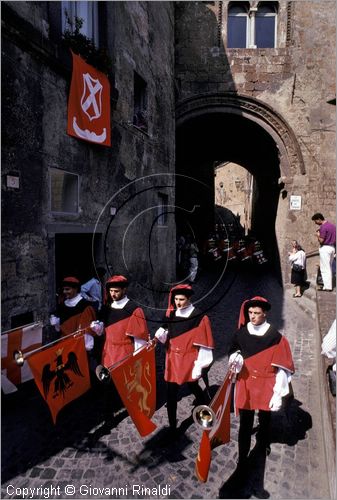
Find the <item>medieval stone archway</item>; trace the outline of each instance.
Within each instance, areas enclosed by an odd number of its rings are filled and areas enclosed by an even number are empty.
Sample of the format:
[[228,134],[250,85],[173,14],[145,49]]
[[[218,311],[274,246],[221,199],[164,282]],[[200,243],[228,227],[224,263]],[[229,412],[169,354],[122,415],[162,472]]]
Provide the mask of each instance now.
[[180,102],[176,109],[176,126],[178,127],[188,120],[200,115],[219,112],[224,113],[238,114],[256,123],[266,130],[273,138],[279,150],[280,167],[283,177],[287,179],[296,173],[306,174],[305,167],[301,151],[294,133],[291,128],[283,118],[274,110],[269,105],[248,96],[228,94],[201,94]]
[[[177,143],[177,173],[195,177],[210,187],[213,175],[211,167],[215,161],[222,160],[236,161],[254,175],[258,186],[255,206],[254,229],[269,247],[269,254],[273,257],[280,276],[288,264],[281,261],[280,256],[285,254],[286,239],[284,234],[287,223],[288,211],[287,188],[292,184],[294,175],[302,175],[306,173],[303,158],[295,134],[285,120],[269,106],[262,102],[247,96],[231,94],[202,94],[180,102],[176,109]],[[209,215],[213,210],[210,199],[199,189],[192,194],[194,188],[180,187],[177,181],[177,200],[182,203],[182,198],[190,199],[189,209],[200,205],[199,215],[195,219],[194,224],[198,231],[211,226],[212,222]]]

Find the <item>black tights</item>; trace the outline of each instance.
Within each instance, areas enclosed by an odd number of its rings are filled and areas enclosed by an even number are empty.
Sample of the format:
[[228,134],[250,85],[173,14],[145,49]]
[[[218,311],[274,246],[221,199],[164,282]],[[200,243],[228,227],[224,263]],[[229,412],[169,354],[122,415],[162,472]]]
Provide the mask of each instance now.
[[[250,450],[252,430],[253,429],[255,410],[247,410],[239,409],[240,419],[240,423],[238,441],[239,457],[239,461],[244,460],[248,455]],[[256,437],[259,444],[266,447],[269,446],[269,432],[271,412],[269,411],[259,410],[258,414],[259,424],[259,429]]]
[[[171,382],[167,382],[167,408],[169,424],[172,429],[176,429],[177,423],[176,415],[177,413],[177,400],[178,392],[180,385],[176,383]],[[202,390],[197,381],[193,382],[186,382],[191,392],[196,397],[197,405],[205,403],[205,398]]]

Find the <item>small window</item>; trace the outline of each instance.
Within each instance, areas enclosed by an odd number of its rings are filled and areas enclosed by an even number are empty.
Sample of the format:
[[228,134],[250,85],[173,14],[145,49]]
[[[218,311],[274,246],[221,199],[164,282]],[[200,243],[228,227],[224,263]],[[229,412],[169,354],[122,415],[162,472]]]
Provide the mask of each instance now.
[[62,9],[62,32],[75,26],[75,18],[81,19],[83,22],[80,32],[94,42],[97,48],[99,46],[98,13],[98,6],[96,1],[61,1]]
[[134,125],[143,130],[146,131],[148,130],[147,115],[147,85],[144,79],[135,72],[134,75],[134,104],[133,125]]
[[167,226],[168,216],[168,195],[163,193],[158,193],[159,200],[158,209],[158,213],[157,222],[158,226]]
[[255,43],[258,48],[271,48],[275,47],[276,29],[276,9],[275,5],[266,3],[265,5],[264,3],[259,5],[255,18]]
[[51,206],[51,212],[77,214],[79,205],[79,175],[70,173],[57,169],[50,169],[50,184]]
[[228,11],[228,48],[243,48],[247,47],[248,37],[248,12],[246,4],[238,4],[230,3]]

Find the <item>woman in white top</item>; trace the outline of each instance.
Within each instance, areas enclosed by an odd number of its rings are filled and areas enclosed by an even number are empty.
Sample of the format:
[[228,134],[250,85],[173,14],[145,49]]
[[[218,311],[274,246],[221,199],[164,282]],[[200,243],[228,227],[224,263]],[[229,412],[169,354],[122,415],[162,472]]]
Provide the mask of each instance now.
[[295,239],[292,243],[292,251],[288,253],[289,257],[289,261],[291,264],[291,282],[295,287],[295,292],[293,296],[294,298],[301,297],[302,293],[302,289],[305,284],[306,253]]

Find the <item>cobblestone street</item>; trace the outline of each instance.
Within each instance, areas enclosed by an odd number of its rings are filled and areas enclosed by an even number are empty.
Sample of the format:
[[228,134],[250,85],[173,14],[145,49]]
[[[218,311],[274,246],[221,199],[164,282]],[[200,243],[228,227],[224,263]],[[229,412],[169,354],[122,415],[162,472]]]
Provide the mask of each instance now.
[[[292,381],[294,395],[282,410],[272,415],[272,438],[271,453],[267,458],[264,471],[252,453],[250,477],[242,477],[243,492],[239,497],[231,486],[230,478],[236,467],[238,418],[231,414],[231,442],[213,450],[210,472],[207,483],[200,483],[195,474],[195,462],[202,430],[190,419],[194,396],[182,392],[178,407],[181,436],[176,442],[167,443],[164,427],[168,424],[165,403],[165,389],[162,381],[164,356],[161,348],[157,347],[158,381],[158,408],[152,420],[158,425],[156,431],[145,439],[140,438],[131,420],[125,412],[121,412],[119,425],[106,434],[100,433],[102,397],[99,383],[95,382],[94,389],[66,407],[59,415],[57,425],[53,426],[48,409],[32,383],[28,383],[15,395],[3,399],[2,410],[2,498],[23,498],[24,488],[43,488],[31,498],[48,498],[42,493],[48,491],[51,498],[253,498],[252,490],[256,482],[264,481],[264,487],[273,499],[325,499],[330,497],[321,422],[320,391],[315,354],[318,344],[316,317],[302,309],[292,295],[292,289],[282,289],[273,276],[250,273],[239,275],[229,272],[225,279],[206,297],[205,291],[211,288],[210,277],[200,279],[195,287],[195,304],[201,296],[199,307],[206,310],[211,320],[216,344],[215,361],[209,373],[209,381],[213,392],[222,383],[226,370],[228,344],[235,327],[241,302],[252,295],[263,295],[273,303],[269,319],[289,340],[293,353],[296,371]],[[150,324],[152,332],[156,329],[156,323]]]

